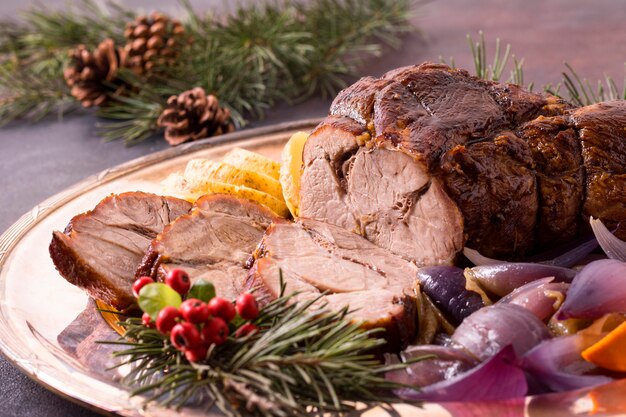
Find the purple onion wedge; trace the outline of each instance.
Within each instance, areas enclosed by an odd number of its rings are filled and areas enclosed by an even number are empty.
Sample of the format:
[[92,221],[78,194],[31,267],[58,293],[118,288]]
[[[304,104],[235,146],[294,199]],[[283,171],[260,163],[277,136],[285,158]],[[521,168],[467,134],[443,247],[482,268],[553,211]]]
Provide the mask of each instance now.
[[613,381],[611,377],[600,375],[584,375],[589,371],[595,369],[594,365],[584,360],[581,356],[581,352],[601,338],[600,334],[596,339],[577,334],[569,336],[560,337],[544,341],[525,354],[521,360],[521,365],[527,373],[533,386],[544,391],[554,391],[559,392],[599,385]]
[[419,391],[408,388],[403,388],[393,391],[402,399],[413,401],[421,400],[443,402],[470,401],[490,401],[510,399],[523,397],[527,392],[527,382],[524,372],[516,362],[517,358],[514,349],[510,346],[506,346],[488,360],[468,371],[457,375],[449,379],[424,387]]
[[571,318],[592,319],[598,318],[607,313],[626,313],[626,262],[610,259],[605,259],[592,262],[584,267],[575,277],[568,291],[567,297],[558,314],[560,320]]
[[494,355],[507,345],[512,345],[517,355],[522,355],[542,341],[551,337],[550,333],[545,324],[532,313],[524,308],[513,304],[498,304],[485,307],[465,319],[452,335],[451,340],[460,345],[480,360],[485,360]]
[[598,219],[591,218],[590,223],[594,233],[600,245],[609,258],[619,260],[626,263],[626,242],[619,239]]
[[418,345],[409,347],[407,350],[401,353],[405,361],[412,358],[422,357],[432,355],[432,357],[411,364],[409,368],[399,370],[391,371],[386,374],[386,378],[393,381],[418,387],[425,387],[443,380],[450,379],[458,374],[468,371],[478,364],[477,360],[469,355],[463,350],[450,347],[435,345]]
[[576,274],[575,270],[556,266],[528,263],[506,263],[508,264],[488,265],[478,266],[466,269],[466,273],[470,274],[484,290],[501,297],[526,284],[535,280],[548,277],[554,277],[554,282],[571,282]]
[[484,306],[483,300],[479,294],[473,291],[466,289],[466,279],[464,275],[464,271],[460,268],[451,266],[432,266],[418,269],[417,278],[423,291],[454,325],[458,325],[468,316]]
[[501,299],[495,304],[514,304],[523,307],[531,312],[541,320],[546,321],[556,312],[563,302],[565,298],[569,284],[565,283],[554,283],[552,277],[548,278],[544,278],[531,282],[520,287]]

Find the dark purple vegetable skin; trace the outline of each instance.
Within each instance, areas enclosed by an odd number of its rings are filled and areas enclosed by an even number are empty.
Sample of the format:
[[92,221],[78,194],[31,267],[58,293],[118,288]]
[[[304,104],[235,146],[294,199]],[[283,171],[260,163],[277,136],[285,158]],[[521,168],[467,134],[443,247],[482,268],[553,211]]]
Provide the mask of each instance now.
[[457,267],[449,266],[432,266],[418,269],[417,277],[423,292],[430,297],[433,302],[450,320],[455,325],[460,324],[464,318],[477,311],[484,306],[483,300],[478,293],[466,289],[466,281],[463,270]]

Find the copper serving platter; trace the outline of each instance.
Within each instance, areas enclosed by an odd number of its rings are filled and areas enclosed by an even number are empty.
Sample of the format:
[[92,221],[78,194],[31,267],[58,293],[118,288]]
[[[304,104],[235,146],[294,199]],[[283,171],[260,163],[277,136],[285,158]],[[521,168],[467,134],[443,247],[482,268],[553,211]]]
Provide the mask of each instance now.
[[[39,204],[23,216],[0,237],[0,349],[6,358],[39,384],[73,401],[106,415],[163,417],[174,416],[218,415],[215,411],[183,410],[179,412],[158,407],[143,409],[141,398],[129,398],[128,391],[115,382],[122,371],[106,371],[102,362],[84,361],[85,351],[91,356],[105,355],[95,342],[94,328],[101,329],[111,337],[117,335],[101,315],[93,315],[88,323],[77,316],[96,311],[95,304],[79,289],[69,284],[58,275],[48,255],[48,247],[52,230],[63,230],[70,218],[93,207],[108,194],[137,190],[162,193],[160,182],[170,173],[183,168],[188,159],[199,157],[217,159],[235,146],[242,147],[278,159],[284,143],[297,130],[311,130],[320,120],[314,119],[249,130],[191,143],[149,155],[104,171],[88,178]],[[385,406],[359,413],[366,416],[481,416],[490,415],[509,416],[614,415],[626,412],[626,381],[620,381],[595,390],[527,398],[513,401],[488,403],[426,404],[421,407],[398,404],[391,413]],[[89,337],[80,337],[80,347],[68,352],[68,334],[74,338],[82,332]]]

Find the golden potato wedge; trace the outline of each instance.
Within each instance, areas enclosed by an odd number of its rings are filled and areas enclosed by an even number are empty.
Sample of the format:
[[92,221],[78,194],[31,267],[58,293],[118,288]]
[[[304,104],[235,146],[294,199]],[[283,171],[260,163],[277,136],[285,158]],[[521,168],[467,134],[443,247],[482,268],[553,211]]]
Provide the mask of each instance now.
[[278,199],[283,199],[282,187],[279,181],[262,173],[249,170],[222,162],[217,162],[205,159],[193,159],[188,162],[183,175],[190,187],[191,188],[202,187],[203,182],[212,181],[226,183],[238,186],[243,186],[261,191],[271,195]]
[[228,164],[250,171],[260,172],[277,180],[279,180],[280,163],[257,153],[239,148],[235,148],[230,151],[223,157],[222,161]]
[[282,186],[283,195],[287,206],[294,217],[298,216],[300,181],[302,163],[302,155],[304,144],[308,138],[309,134],[305,132],[296,132],[289,140],[286,144],[281,154],[280,182]]
[[193,195],[220,194],[229,194],[254,201],[267,207],[273,211],[278,215],[282,217],[289,217],[290,213],[285,203],[282,199],[278,199],[269,194],[248,187],[235,185],[214,181],[206,181],[201,188],[193,188]]

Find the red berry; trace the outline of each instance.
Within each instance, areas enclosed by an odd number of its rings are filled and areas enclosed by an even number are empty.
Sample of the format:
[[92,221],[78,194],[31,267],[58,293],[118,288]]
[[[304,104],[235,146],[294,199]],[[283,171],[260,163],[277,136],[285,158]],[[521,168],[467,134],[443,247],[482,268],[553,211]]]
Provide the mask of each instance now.
[[191,323],[197,324],[205,322],[209,316],[209,309],[206,303],[198,299],[188,299],[182,303],[179,309],[182,315],[185,320]]
[[214,297],[209,301],[208,305],[209,311],[212,316],[221,318],[227,322],[229,322],[235,317],[236,313],[235,308],[231,302],[224,298],[220,297]]
[[156,320],[156,327],[162,334],[166,334],[171,331],[173,327],[177,324],[177,319],[181,318],[181,314],[177,308],[172,306],[165,306],[158,314]]
[[191,286],[191,282],[188,274],[183,270],[178,268],[174,268],[167,273],[165,280],[165,284],[169,286],[177,292],[182,295],[186,294],[189,290]]
[[214,344],[218,346],[224,343],[227,339],[229,333],[229,329],[226,321],[219,317],[214,317],[208,321],[205,325],[202,330],[202,338],[207,345]]
[[208,347],[201,345],[195,348],[185,350],[185,357],[191,362],[199,362],[205,359],[208,351]]
[[142,324],[147,327],[154,327],[154,323],[148,313],[143,313],[142,318]]
[[173,345],[179,350],[184,351],[190,349],[194,349],[202,345],[202,340],[199,332],[195,325],[187,322],[183,322],[175,325],[172,329],[170,339]]
[[246,323],[237,329],[235,333],[235,337],[239,338],[240,337],[244,337],[249,335],[257,331],[257,326],[251,323]]
[[133,294],[136,298],[139,297],[139,293],[142,288],[146,285],[153,283],[154,283],[154,281],[151,277],[145,276],[143,276],[134,281],[134,282],[132,286],[132,290]]
[[259,311],[258,304],[256,298],[252,294],[248,293],[244,293],[239,296],[236,301],[236,308],[239,316],[246,320],[253,320],[258,317]]

